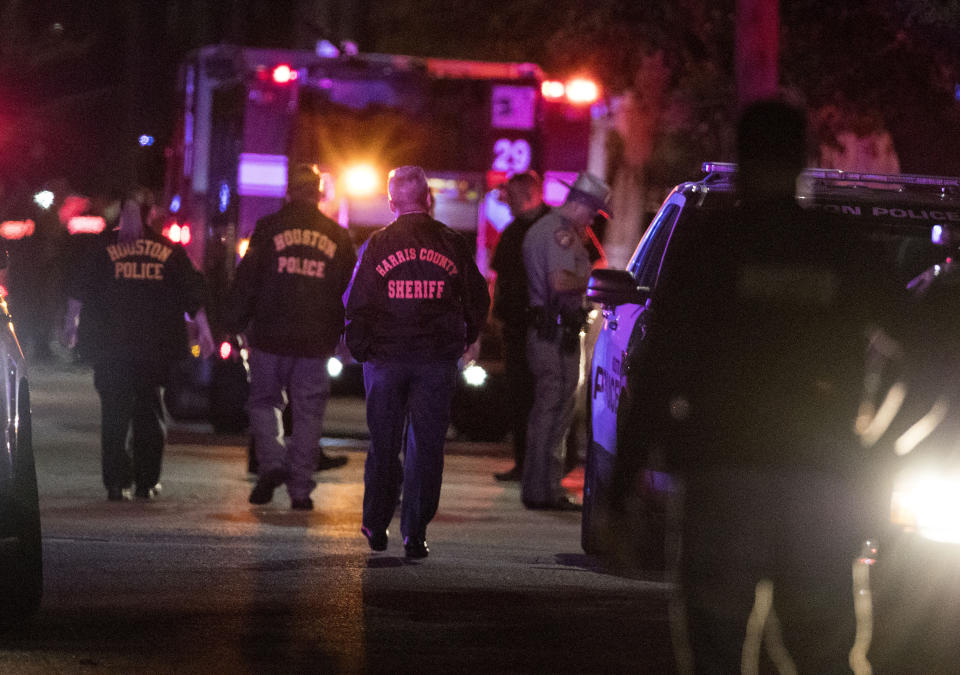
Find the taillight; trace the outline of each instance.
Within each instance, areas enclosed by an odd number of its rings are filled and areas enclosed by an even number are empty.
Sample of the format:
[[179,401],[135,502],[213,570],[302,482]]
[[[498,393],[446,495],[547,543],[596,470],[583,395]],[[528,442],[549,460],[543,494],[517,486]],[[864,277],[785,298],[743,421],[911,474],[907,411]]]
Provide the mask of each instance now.
[[232,346],[229,341],[225,341],[221,343],[219,351],[220,358],[223,360],[227,360],[231,356],[232,352]]

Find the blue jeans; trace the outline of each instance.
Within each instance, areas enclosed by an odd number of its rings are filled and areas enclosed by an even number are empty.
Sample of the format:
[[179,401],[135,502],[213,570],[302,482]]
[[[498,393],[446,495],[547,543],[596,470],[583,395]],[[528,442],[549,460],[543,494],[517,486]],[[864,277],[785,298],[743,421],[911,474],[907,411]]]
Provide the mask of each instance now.
[[[401,532],[404,537],[425,537],[427,526],[436,513],[440,496],[443,465],[443,451],[458,371],[456,361],[420,362],[422,363],[396,361],[368,362],[363,365],[364,382],[366,390],[366,409],[370,440],[364,475],[363,525],[376,532],[386,530],[392,518],[402,490]],[[400,458],[401,450],[404,454],[402,466]]]
[[[291,500],[308,497],[316,485],[312,477],[322,431],[323,418],[330,390],[329,378],[326,369],[326,357],[307,358],[276,355],[253,348],[250,359],[250,388],[247,406],[252,434],[254,438],[259,475],[264,476],[274,472],[285,472],[287,489]],[[291,407],[293,427],[291,436],[285,440],[282,419],[282,413],[288,398]]]

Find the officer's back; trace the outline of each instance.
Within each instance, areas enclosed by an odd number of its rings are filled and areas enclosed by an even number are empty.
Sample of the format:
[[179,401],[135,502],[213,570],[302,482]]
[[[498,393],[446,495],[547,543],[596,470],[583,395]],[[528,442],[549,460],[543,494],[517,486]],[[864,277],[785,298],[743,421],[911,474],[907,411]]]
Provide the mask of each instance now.
[[[356,259],[348,233],[317,209],[315,200],[298,199],[287,202],[280,210],[257,221],[247,253],[238,268],[234,286],[231,290],[226,319],[228,329],[239,333],[245,329],[253,347],[278,355],[325,356],[334,351],[343,327],[344,310],[341,297],[346,287]],[[317,180],[308,175],[301,179],[293,171],[291,180]]]

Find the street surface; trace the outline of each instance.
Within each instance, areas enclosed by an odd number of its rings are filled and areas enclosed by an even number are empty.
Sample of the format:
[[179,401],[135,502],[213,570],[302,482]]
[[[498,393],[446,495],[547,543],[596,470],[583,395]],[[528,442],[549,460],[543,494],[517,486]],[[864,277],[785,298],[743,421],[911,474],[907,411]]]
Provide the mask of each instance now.
[[[491,475],[511,466],[507,445],[449,442],[439,514],[428,531],[429,559],[405,561],[396,518],[387,552],[372,554],[359,532],[364,441],[360,438],[324,438],[327,452],[348,454],[347,467],[317,474],[314,513],[292,512],[285,492],[278,489],[272,504],[254,508],[246,502],[254,477],[247,475],[245,438],[216,436],[197,425],[174,425],[165,458],[160,499],[153,502],[108,503],[99,475],[99,408],[90,372],[79,367],[38,365],[31,372],[34,430],[44,532],[45,592],[41,610],[33,621],[0,638],[0,673],[220,673],[457,672],[510,673],[673,672],[666,607],[668,586],[654,575],[625,578],[603,572],[579,547],[579,513],[527,511],[520,505],[518,484],[496,484]],[[357,399],[337,399],[328,410],[327,433],[362,435],[362,406]]]

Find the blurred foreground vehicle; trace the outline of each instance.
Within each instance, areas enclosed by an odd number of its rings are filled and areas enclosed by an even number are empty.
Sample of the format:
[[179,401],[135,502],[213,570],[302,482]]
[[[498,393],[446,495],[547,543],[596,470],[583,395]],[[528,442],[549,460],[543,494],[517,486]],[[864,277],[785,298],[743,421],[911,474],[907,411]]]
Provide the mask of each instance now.
[[[2,409],[5,415],[3,447],[0,457],[0,625],[11,625],[27,617],[38,608],[42,594],[42,545],[37,483],[32,444],[30,397],[26,365],[5,300],[0,296],[0,357],[4,366],[5,377],[0,392]],[[5,247],[0,253],[0,266],[5,272],[7,255]]]
[[[719,218],[733,208],[735,165],[707,163],[701,180],[678,185],[661,205],[625,270],[598,270],[592,275],[586,295],[602,307],[602,324],[590,368],[588,399],[590,430],[585,480],[581,546],[589,553],[616,554],[618,563],[649,570],[670,568],[675,560],[677,542],[669,541],[667,523],[672,497],[680,487],[675,478],[663,470],[665,448],[641,452],[642,469],[628,489],[626,515],[612,520],[609,509],[612,489],[626,456],[616,457],[627,447],[643,447],[627,397],[622,396],[628,385],[643,387],[645,374],[638,371],[648,326],[657,309],[653,293],[665,260],[669,260],[671,236],[677,231]],[[802,176],[797,201],[803,208],[823,212],[882,257],[881,263],[922,309],[927,301],[920,291],[943,280],[953,268],[958,241],[953,232],[960,223],[960,179],[912,175],[867,175],[809,168]],[[894,490],[888,531],[875,533],[880,545],[880,559],[898,579],[918,578],[913,571],[931,568],[914,553],[940,556],[952,570],[952,583],[960,594],[960,438],[957,410],[951,408],[937,419],[923,418],[935,428],[899,458],[899,476]],[[952,373],[934,362],[913,385],[920,398],[931,403],[957,388],[943,385]],[[960,345],[960,335],[949,335],[945,328],[945,338]]]

